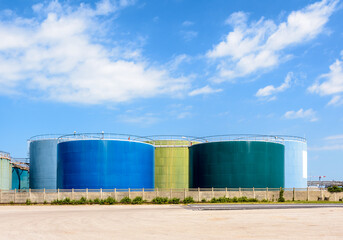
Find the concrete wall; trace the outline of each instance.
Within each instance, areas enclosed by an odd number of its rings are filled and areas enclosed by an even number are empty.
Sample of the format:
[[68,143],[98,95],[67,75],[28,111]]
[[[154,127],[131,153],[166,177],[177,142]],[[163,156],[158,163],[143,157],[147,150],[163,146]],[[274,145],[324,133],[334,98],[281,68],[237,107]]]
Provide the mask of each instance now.
[[[22,190],[18,192],[15,190],[0,190],[0,203],[7,204],[12,202],[15,203],[25,203],[27,199],[30,199],[32,203],[39,203],[50,202],[57,199],[61,200],[65,198],[69,198],[72,200],[78,200],[82,197],[89,199],[104,199],[110,196],[114,198],[118,201],[125,197],[129,197],[133,199],[139,195],[149,202],[156,197],[178,198],[182,201],[186,197],[192,197],[196,202],[200,202],[202,199],[211,200],[212,198],[227,197],[231,198],[236,197],[241,197],[245,196],[249,198],[255,198],[259,200],[267,199],[270,201],[276,201],[279,197],[279,189],[222,189],[165,189],[161,190],[157,189],[139,190],[135,189],[134,191],[111,189],[113,190],[45,190]],[[343,192],[337,193],[331,193],[326,190],[312,189],[286,189],[284,193],[285,200],[316,201],[320,200],[335,201],[342,201],[343,197]]]

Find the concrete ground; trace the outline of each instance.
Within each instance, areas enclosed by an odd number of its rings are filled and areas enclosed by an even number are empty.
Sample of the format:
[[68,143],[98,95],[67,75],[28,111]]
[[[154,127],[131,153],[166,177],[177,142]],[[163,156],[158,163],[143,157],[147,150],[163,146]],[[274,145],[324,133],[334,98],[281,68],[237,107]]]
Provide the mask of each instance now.
[[63,239],[77,240],[90,239],[212,239],[343,239],[343,230],[341,226],[343,219],[343,208],[274,209],[205,211],[195,211],[180,205],[176,206],[165,205],[161,206],[152,205],[130,206],[117,205],[107,206],[0,206],[0,240],[37,240],[42,239],[46,240]]

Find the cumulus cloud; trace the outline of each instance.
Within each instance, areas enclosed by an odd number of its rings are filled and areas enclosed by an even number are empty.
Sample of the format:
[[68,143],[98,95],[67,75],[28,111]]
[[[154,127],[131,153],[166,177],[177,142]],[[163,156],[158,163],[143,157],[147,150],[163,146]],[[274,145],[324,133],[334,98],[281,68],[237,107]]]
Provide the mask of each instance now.
[[[330,72],[326,74],[321,75],[317,81],[311,86],[307,89],[312,93],[316,93],[320,95],[321,96],[333,96],[328,105],[339,105],[343,104],[343,100],[341,95],[343,92],[343,61],[336,59],[336,61],[328,68],[330,68]],[[325,79],[322,82],[321,79]]]
[[0,23],[0,94],[25,94],[56,101],[72,103],[97,104],[107,102],[123,102],[139,98],[147,98],[163,94],[173,96],[183,94],[189,87],[189,80],[184,77],[173,77],[166,69],[153,65],[141,55],[139,50],[124,47],[112,46],[102,38],[108,39],[103,27],[104,18],[109,17],[122,8],[131,5],[135,1],[123,0],[118,1],[102,0],[93,8],[86,4],[75,7],[60,4],[57,0],[46,4],[40,4],[33,7],[35,16],[29,19],[13,16],[9,19],[1,18]]
[[223,90],[221,89],[214,89],[212,88],[208,85],[205,86],[201,88],[196,89],[192,91],[188,94],[189,96],[204,95],[220,92]]
[[277,87],[272,86],[274,85],[269,85],[263,88],[261,88],[257,91],[256,96],[260,98],[265,98],[263,99],[270,100],[275,99],[275,96],[272,96],[278,93],[282,92],[290,88],[292,79],[293,77],[293,73],[291,72],[289,72],[286,77],[284,82],[279,86]]
[[289,119],[303,119],[308,120],[312,122],[314,122],[318,120],[318,118],[316,116],[316,112],[313,110],[312,109],[304,110],[301,108],[300,110],[296,111],[288,111],[284,114],[284,118]]
[[295,45],[301,44],[314,38],[320,34],[323,30],[325,25],[334,11],[337,4],[338,0],[322,0],[322,1],[314,3],[300,10],[291,12],[288,16],[286,21],[277,25],[274,21],[265,19],[262,17],[259,21],[248,24],[247,20],[248,18],[247,14],[243,12],[235,12],[225,22],[233,26],[233,31],[228,34],[223,41],[213,47],[213,49],[207,52],[207,57],[218,61],[219,76],[215,81],[223,81],[245,76],[261,70],[265,70],[274,67],[287,57],[284,53],[285,48]]

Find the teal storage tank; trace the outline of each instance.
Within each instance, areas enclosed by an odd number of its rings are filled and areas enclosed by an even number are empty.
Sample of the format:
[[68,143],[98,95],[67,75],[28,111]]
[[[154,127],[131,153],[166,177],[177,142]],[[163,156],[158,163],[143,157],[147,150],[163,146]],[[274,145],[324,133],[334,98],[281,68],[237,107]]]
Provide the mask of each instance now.
[[243,137],[239,136],[235,137],[230,136],[229,140],[211,141],[212,137],[204,137],[212,142],[196,144],[190,147],[190,188],[199,188],[222,188],[226,187],[231,188],[266,188],[264,187],[275,188],[284,187],[284,146],[277,137],[273,137],[269,138],[265,136]]
[[0,189],[3,190],[9,190],[11,189],[12,175],[12,167],[10,163],[10,154],[5,152],[0,151]]
[[29,174],[28,170],[22,169],[17,167],[13,167],[12,170],[12,189],[21,189],[21,190],[25,189],[29,189]]

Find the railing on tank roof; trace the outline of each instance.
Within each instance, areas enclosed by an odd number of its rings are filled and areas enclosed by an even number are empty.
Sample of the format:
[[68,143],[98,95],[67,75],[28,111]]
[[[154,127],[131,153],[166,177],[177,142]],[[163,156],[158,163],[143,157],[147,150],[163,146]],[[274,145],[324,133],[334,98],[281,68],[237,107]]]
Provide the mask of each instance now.
[[[282,137],[275,135],[269,135],[249,134],[228,134],[226,135],[220,135],[208,136],[200,138],[206,142],[213,142],[232,141],[255,141],[272,142],[284,144],[284,140]],[[199,139],[194,139],[197,140]]]
[[27,141],[31,141],[30,142],[32,141],[45,140],[55,140],[56,138],[56,140],[61,136],[66,134],[39,134],[41,135],[37,135],[32,137]]
[[[150,136],[146,136],[146,138],[153,139],[148,143],[152,143],[155,147],[187,147],[193,144],[194,143],[199,142],[201,138],[193,137],[195,136],[175,135],[152,135]],[[196,139],[197,139],[197,141],[193,140]],[[205,141],[200,141],[203,142]]]
[[276,135],[279,137],[283,138],[285,142],[286,141],[298,141],[306,143],[307,141],[307,139],[303,137],[294,136],[288,135]]
[[2,151],[0,151],[0,158],[11,159],[10,153]]
[[103,133],[79,133],[69,134],[61,136],[58,138],[58,142],[72,141],[75,140],[124,140],[129,141],[144,142],[153,141],[150,139],[145,137],[134,135],[127,134],[107,133],[101,132]]

